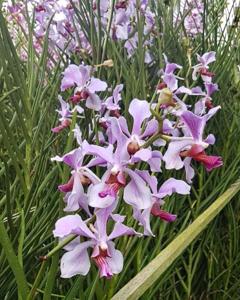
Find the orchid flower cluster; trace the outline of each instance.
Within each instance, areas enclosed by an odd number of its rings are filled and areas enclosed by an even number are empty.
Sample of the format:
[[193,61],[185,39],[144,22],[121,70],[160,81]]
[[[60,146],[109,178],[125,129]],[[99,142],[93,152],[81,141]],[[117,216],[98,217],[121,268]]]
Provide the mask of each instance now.
[[[166,222],[172,222],[178,217],[165,209],[165,199],[173,194],[188,195],[190,191],[190,184],[195,176],[193,161],[202,164],[208,172],[222,165],[222,160],[220,156],[209,155],[209,146],[216,142],[213,134],[206,135],[205,130],[208,121],[221,107],[214,106],[211,96],[219,88],[212,81],[214,75],[209,70],[209,65],[215,61],[215,52],[209,52],[197,57],[199,63],[193,67],[192,82],[203,81],[204,91],[199,85],[191,89],[179,84],[184,79],[178,76],[182,66],[169,62],[165,55],[165,68],[159,72],[160,78],[151,102],[135,98],[130,103],[128,110],[130,117],[126,119],[122,113],[124,104],[122,100],[124,89],[123,83],[108,89],[107,83],[94,76],[95,68],[83,64],[79,66],[72,64],[65,69],[61,84],[61,91],[71,95],[67,102],[59,97],[61,109],[57,111],[60,116],[60,124],[51,130],[57,134],[72,126],[78,147],[62,156],[55,156],[51,160],[66,164],[72,170],[69,180],[57,187],[63,194],[65,205],[64,211],[70,214],[61,218],[56,222],[53,235],[61,240],[73,236],[73,240],[64,247],[65,252],[61,259],[61,276],[66,279],[78,274],[86,275],[89,271],[92,262],[98,267],[100,276],[109,278],[123,269],[123,255],[117,248],[116,239],[123,236],[154,236],[150,222],[157,217]],[[84,121],[83,112],[91,112],[94,117],[93,124],[94,129],[90,134],[88,140],[84,139],[80,127],[73,123],[77,120]],[[164,182],[158,182],[164,169],[185,170],[185,181],[170,177]],[[139,231],[124,224],[126,217],[120,214],[123,207],[127,207],[139,226]],[[195,99],[193,106],[185,102],[187,98]]]
[[184,25],[186,32],[189,37],[194,37],[203,32],[203,19],[204,5],[202,1],[203,0],[188,0],[186,4],[186,11],[190,11],[184,20]]
[[[18,39],[20,30],[27,35],[28,29],[26,7],[29,15],[34,17],[34,45],[35,49],[38,54],[42,53],[43,42],[47,31],[49,30],[49,50],[52,60],[57,61],[62,52],[68,55],[75,54],[87,54],[91,55],[92,48],[85,30],[81,25],[77,17],[74,8],[79,9],[79,1],[59,0],[49,0],[45,1],[41,0],[28,0],[26,6],[24,1],[20,1],[16,4],[7,6],[8,16],[9,23],[15,22],[15,26],[10,27],[13,39]],[[113,41],[122,41],[129,57],[133,55],[138,46],[138,36],[137,23],[140,15],[143,20],[144,47],[149,48],[152,44],[155,29],[155,14],[151,11],[149,1],[145,0],[140,1],[134,0],[125,1],[121,0],[115,1],[115,5],[111,7],[111,1],[107,0],[101,0],[99,1],[93,1],[93,5],[92,10],[94,19],[95,27],[97,31],[107,32],[110,21],[110,36]],[[149,64],[152,60],[151,53],[147,49],[145,52],[145,62]],[[26,60],[26,52],[21,48],[21,57]],[[89,14],[88,19],[92,18]],[[22,39],[25,39],[23,34]]]

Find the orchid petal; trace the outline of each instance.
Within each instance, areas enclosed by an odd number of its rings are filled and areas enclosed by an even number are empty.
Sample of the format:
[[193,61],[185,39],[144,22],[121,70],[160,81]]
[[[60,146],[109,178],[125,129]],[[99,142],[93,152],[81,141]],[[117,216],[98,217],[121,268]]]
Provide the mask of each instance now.
[[125,169],[125,172],[129,174],[131,180],[124,189],[124,198],[125,202],[139,209],[145,209],[150,207],[152,203],[151,198],[151,194],[150,190],[146,185],[145,181],[138,175],[133,171],[129,169]]
[[73,249],[73,250],[66,253],[62,256],[61,261],[61,267],[60,265],[61,271],[61,277],[64,278],[70,278],[78,274],[85,275],[89,272],[90,266],[90,262],[87,250],[88,247],[92,246],[92,242],[88,241],[80,244]]
[[94,239],[95,237],[91,231],[89,229],[82,219],[79,215],[75,214],[76,215],[69,215],[61,218],[57,221],[55,225],[55,229],[53,231],[54,237],[58,237],[62,238],[67,236],[71,234],[76,234]]
[[206,124],[206,121],[204,117],[200,117],[189,111],[185,111],[181,116],[182,119],[191,133],[192,136],[194,140],[199,141],[203,140],[202,139],[204,128]]
[[161,199],[165,197],[165,196],[169,196],[173,194],[171,193],[176,193],[180,194],[185,195],[189,194],[190,192],[191,187],[185,182],[182,180],[178,180],[173,178],[169,178],[168,180],[164,182],[160,188],[158,193],[158,197]]
[[145,100],[133,99],[130,104],[129,108],[129,112],[130,114],[133,118],[134,119],[133,124],[132,134],[135,134],[140,135],[141,133],[141,128],[142,124],[145,119],[150,117],[151,115],[149,103]]

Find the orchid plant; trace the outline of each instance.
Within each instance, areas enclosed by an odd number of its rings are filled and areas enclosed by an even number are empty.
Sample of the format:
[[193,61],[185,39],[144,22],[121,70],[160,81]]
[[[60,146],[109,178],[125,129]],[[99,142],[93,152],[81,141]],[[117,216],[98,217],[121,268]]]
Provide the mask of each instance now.
[[[221,106],[214,106],[211,96],[219,88],[212,82],[213,74],[209,72],[209,64],[215,60],[215,52],[209,52],[197,57],[199,64],[193,67],[192,87],[179,86],[183,80],[176,71],[183,69],[180,65],[169,62],[165,54],[165,68],[159,72],[159,82],[151,102],[144,99],[133,99],[130,103],[128,110],[131,119],[125,118],[121,112],[123,107],[121,100],[123,98],[124,84],[119,84],[108,89],[108,84],[95,76],[96,69],[90,66],[70,64],[63,73],[61,91],[70,95],[66,101],[60,96],[61,109],[56,111],[60,114],[60,125],[51,130],[58,135],[69,128],[73,128],[78,147],[60,157],[56,156],[51,160],[64,163],[71,168],[71,174],[67,183],[60,184],[58,188],[63,194],[66,205],[64,211],[72,214],[60,218],[55,225],[54,236],[62,240],[73,235],[73,239],[64,248],[65,252],[61,260],[61,277],[68,278],[78,274],[87,275],[92,261],[98,267],[100,276],[108,278],[122,271],[123,265],[123,254],[118,250],[115,239],[125,236],[155,236],[150,224],[154,218],[159,218],[164,222],[173,222],[178,217],[164,209],[165,197],[177,193],[181,195],[189,195],[195,173],[192,161],[203,164],[208,172],[223,165],[221,157],[209,154],[209,146],[216,142],[213,134],[205,135],[205,129],[208,120],[219,110]],[[94,130],[88,140],[84,138],[77,121],[88,111],[95,115],[92,126]],[[159,175],[167,169],[179,170],[185,168],[185,181],[170,177],[164,182],[159,182]],[[126,217],[120,214],[124,205],[128,207],[132,218],[136,220],[139,228],[131,228],[124,224]],[[124,36],[120,23],[116,21],[116,26],[112,33],[115,37]],[[122,1],[117,4],[117,10],[125,10],[126,1]],[[101,11],[104,16],[106,9],[103,1]],[[203,88],[195,84],[201,81],[203,82]],[[89,253],[88,248],[92,249]]]

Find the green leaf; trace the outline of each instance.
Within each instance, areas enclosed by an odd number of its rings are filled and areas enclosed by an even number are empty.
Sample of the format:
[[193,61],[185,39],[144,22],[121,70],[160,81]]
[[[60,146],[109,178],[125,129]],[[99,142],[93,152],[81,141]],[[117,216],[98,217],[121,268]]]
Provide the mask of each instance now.
[[177,237],[155,258],[141,271],[120,290],[116,295],[111,298],[113,300],[132,299],[136,300],[148,290],[168,268],[175,260],[178,256],[182,254],[183,252],[199,234],[203,232],[208,225],[220,212],[238,192],[240,189],[240,180],[238,180],[223,194],[205,211],[189,226]]

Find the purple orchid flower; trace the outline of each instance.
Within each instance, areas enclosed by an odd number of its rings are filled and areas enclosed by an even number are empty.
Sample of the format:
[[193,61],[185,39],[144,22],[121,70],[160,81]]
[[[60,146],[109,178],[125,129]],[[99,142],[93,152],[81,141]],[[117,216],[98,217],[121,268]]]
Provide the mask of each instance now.
[[200,115],[202,115],[206,113],[206,108],[210,109],[213,108],[212,100],[211,96],[214,92],[218,91],[218,85],[216,84],[206,82],[204,83],[206,92],[202,91],[203,90],[199,87],[194,88],[192,89],[192,93],[196,95],[200,95],[203,96],[195,105],[195,111],[194,109],[195,114]]
[[[107,166],[107,170],[103,176],[101,183],[92,186],[88,189],[89,205],[93,207],[103,208],[109,206],[116,201],[117,194],[120,189],[124,188],[124,197],[125,202],[140,209],[143,209],[149,207],[151,203],[151,197],[149,188],[141,177],[137,173],[130,169],[129,164],[131,164],[131,159],[127,149],[126,137],[123,135],[119,135],[115,152],[112,144],[105,148],[95,145],[90,145],[86,143],[84,148],[87,154],[97,156],[88,164],[88,168],[94,165]],[[126,175],[130,176],[130,182],[127,184]]]
[[165,62],[166,63],[165,70],[161,70],[161,74],[162,72],[164,74],[160,77],[164,80],[163,81],[158,87],[159,100],[162,105],[162,108],[166,108],[170,107],[171,109],[171,113],[176,115],[180,115],[182,112],[187,110],[187,105],[177,96],[180,94],[186,94],[190,95],[192,94],[191,90],[183,86],[182,86],[178,88],[178,79],[182,79],[174,74],[175,70],[177,69],[181,69],[182,67],[181,66],[174,63],[169,63],[167,58],[165,54],[164,56]]
[[60,121],[60,125],[51,129],[53,133],[58,133],[64,129],[65,128],[69,127],[71,123],[72,112],[70,109],[70,108],[69,104],[64,101],[61,96],[58,96],[59,102],[60,100],[61,110],[56,110],[60,116],[59,121]]
[[[181,116],[181,118],[185,125],[185,137],[172,137],[172,140],[169,144],[168,148],[163,157],[166,164],[166,169],[174,169],[178,170],[185,166],[187,182],[191,182],[194,175],[194,171],[190,164],[192,159],[203,163],[207,170],[207,172],[222,165],[222,161],[221,157],[215,156],[208,156],[204,151],[209,145],[215,143],[215,139],[213,135],[209,135],[206,139],[203,139],[203,133],[206,123],[220,108],[219,106],[212,109],[205,115],[201,117],[196,115],[189,111],[184,112]],[[185,157],[184,161],[181,160]]]
[[90,75],[91,71],[91,67],[82,65],[79,66],[71,64],[66,69],[64,72],[64,76],[62,80],[61,87],[61,91],[65,91],[67,89],[71,87],[76,86],[75,93],[71,100],[76,103],[82,100],[86,100],[86,107],[98,111],[101,109],[101,101],[100,97],[95,92],[105,91],[107,87],[107,84],[99,79],[95,78]]
[[[123,257],[121,252],[115,249],[115,245],[112,240],[121,236],[141,235],[133,229],[122,224],[124,217],[111,214],[114,206],[112,206],[105,209],[96,210],[96,220],[95,224],[88,227],[79,215],[71,215],[63,217],[56,222],[53,233],[55,237],[65,238],[71,234],[76,234],[89,240],[80,243],[79,238],[76,239],[65,247],[66,252],[61,259],[61,277],[68,278],[78,274],[85,275],[89,272],[90,264],[89,256],[87,251],[88,247],[93,248],[91,258],[95,263],[98,268],[100,273],[100,277],[105,277],[109,278],[116,274],[120,273],[123,267]],[[107,235],[107,223],[110,216],[116,222],[110,235]]]
[[216,59],[216,53],[213,51],[203,54],[202,56],[198,55],[197,54],[197,59],[199,63],[198,65],[193,66],[193,70],[192,77],[193,80],[197,80],[197,74],[200,74],[204,82],[211,82],[214,75],[214,74],[208,71],[209,67],[209,64],[215,61]]
[[119,101],[121,101],[121,93],[123,89],[123,84],[120,84],[116,86],[113,91],[113,95],[110,97],[108,97],[103,105],[105,107],[110,111],[113,112],[119,112],[120,110]]
[[122,139],[122,144],[126,145],[128,154],[131,156],[131,162],[136,163],[140,161],[144,161],[148,163],[150,167],[153,172],[161,172],[161,162],[162,156],[159,151],[152,151],[150,148],[146,149],[141,148],[145,143],[147,138],[151,136],[158,131],[158,122],[153,119],[147,122],[144,129],[144,123],[151,115],[150,107],[149,103],[145,100],[133,99],[129,107],[129,112],[133,119],[133,124],[131,133],[129,132],[127,122],[124,117],[115,118],[111,118],[110,123],[110,131],[113,143],[120,138]]
[[184,20],[184,25],[187,35],[191,37],[194,37],[200,33],[204,32],[203,31],[203,16],[202,16],[204,9],[204,5],[202,2],[202,1],[195,0],[191,0],[187,2],[187,9],[190,10],[189,13]]
[[[87,186],[91,184],[96,184],[100,182],[100,180],[90,169],[85,166],[82,166],[83,161],[85,153],[82,147],[80,147],[66,154],[62,157],[57,156],[51,159],[53,161],[63,162],[72,168],[71,176],[69,180],[66,184],[59,185],[58,189],[65,194],[64,201],[68,204],[63,211],[75,211],[79,209],[79,208],[83,208],[85,212],[89,215],[91,215],[89,211],[88,205],[88,201],[86,193],[84,191],[84,186]],[[78,135],[78,139],[80,138]]]
[[161,71],[163,72],[162,78],[165,83],[166,83],[168,88],[172,91],[173,91],[177,90],[178,86],[178,83],[177,78],[180,78],[173,73],[178,69],[182,69],[182,66],[179,65],[174,63],[169,63],[168,60],[167,56],[164,54],[163,54],[165,62],[165,70]]
[[157,185],[157,178],[149,175],[148,171],[136,171],[149,185],[151,189],[152,193],[152,203],[151,207],[143,210],[139,210],[133,207],[133,215],[136,220],[144,227],[144,235],[150,235],[154,236],[151,229],[150,222],[150,216],[158,217],[164,221],[171,222],[175,221],[177,216],[167,212],[161,209],[161,206],[165,203],[163,199],[167,196],[171,196],[174,192],[182,195],[186,195],[190,193],[190,186],[186,183],[184,181],[171,178],[164,182],[158,190]]

